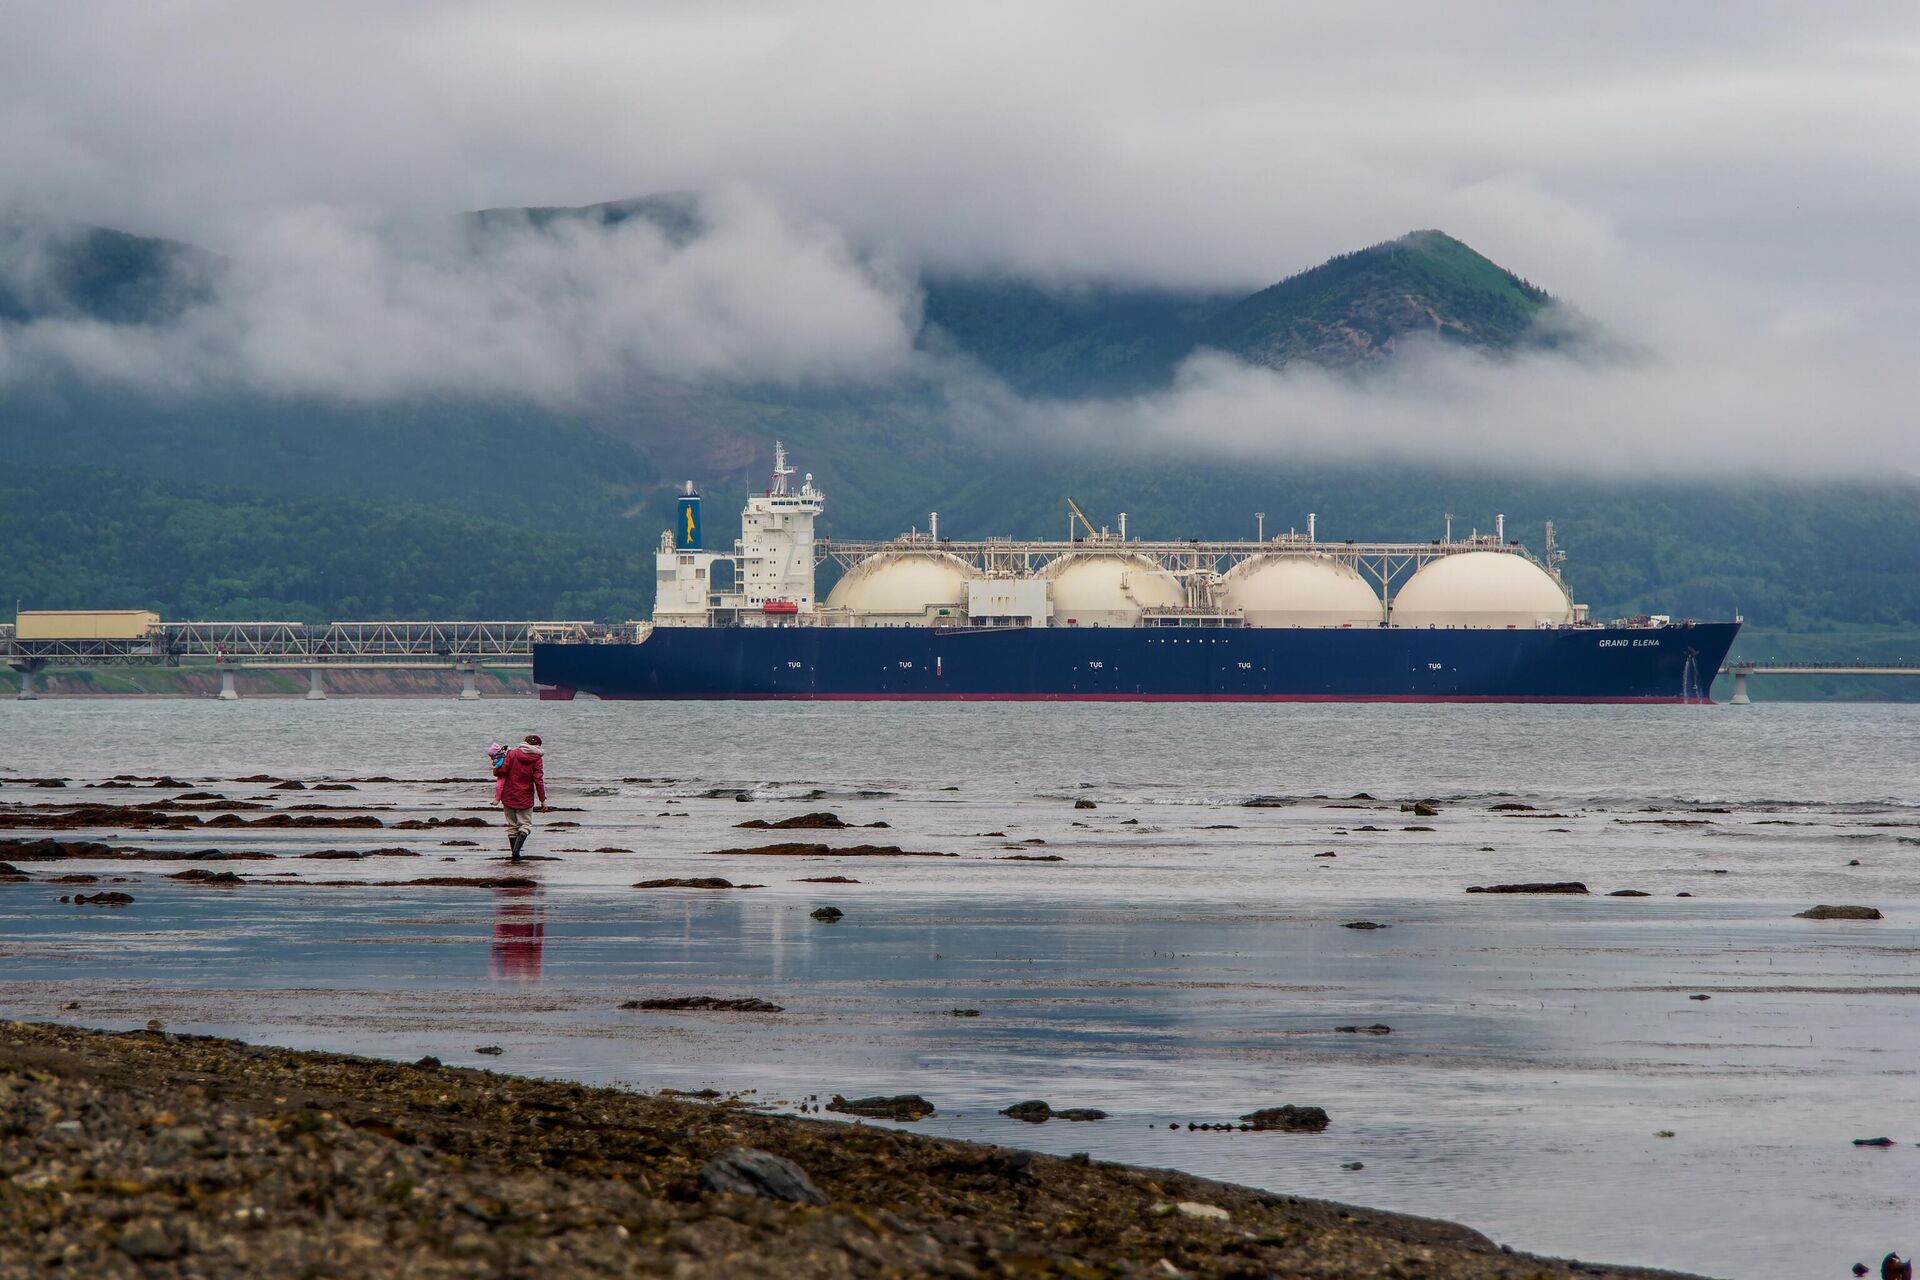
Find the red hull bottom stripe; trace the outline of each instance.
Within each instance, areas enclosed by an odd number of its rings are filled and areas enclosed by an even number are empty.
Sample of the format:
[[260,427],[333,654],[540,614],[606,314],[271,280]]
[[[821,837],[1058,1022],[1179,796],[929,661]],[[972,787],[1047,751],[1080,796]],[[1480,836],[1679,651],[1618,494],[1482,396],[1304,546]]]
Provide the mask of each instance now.
[[[767,693],[647,695],[599,695],[603,700],[618,701],[950,701],[979,702],[1170,702],[1201,703],[1443,703],[1488,704],[1508,703],[1551,704],[1713,705],[1711,698],[1685,698],[1676,696],[1448,695],[1393,694],[1371,695],[1306,694],[1146,694],[1100,693],[1028,694],[1014,693],[875,693]],[[569,690],[560,699],[570,699],[575,691]]]

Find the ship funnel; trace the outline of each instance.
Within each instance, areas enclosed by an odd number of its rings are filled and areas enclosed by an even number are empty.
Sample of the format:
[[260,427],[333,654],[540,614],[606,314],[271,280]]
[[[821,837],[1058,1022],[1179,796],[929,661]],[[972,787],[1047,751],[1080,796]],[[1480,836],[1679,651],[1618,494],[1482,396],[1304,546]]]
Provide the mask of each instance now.
[[688,482],[682,495],[678,497],[674,541],[675,549],[681,551],[697,551],[703,548],[700,507],[700,497],[692,483]]

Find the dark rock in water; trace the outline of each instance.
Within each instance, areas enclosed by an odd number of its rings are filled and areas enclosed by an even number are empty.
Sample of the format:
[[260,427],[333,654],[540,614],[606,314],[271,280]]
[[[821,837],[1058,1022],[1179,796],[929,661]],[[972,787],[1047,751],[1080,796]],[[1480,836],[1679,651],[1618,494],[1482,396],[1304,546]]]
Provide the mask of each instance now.
[[791,842],[757,847],[731,848],[707,851],[707,856],[878,857],[937,857],[954,858],[960,856],[952,853],[923,851],[907,851],[898,846],[856,845],[837,847],[822,843]]
[[995,860],[1009,860],[1035,862],[1062,862],[1066,860],[1062,855],[1052,854],[1037,855],[1031,854],[1012,854],[999,857]]
[[1437,829],[1428,826],[1420,825],[1410,825],[1402,828],[1402,832],[1433,832]]
[[439,842],[442,847],[478,847],[478,842],[466,839],[450,839]]
[[1387,1024],[1376,1023],[1368,1025],[1344,1025],[1335,1027],[1335,1031],[1340,1033],[1382,1035],[1390,1034],[1392,1029]]
[[742,885],[736,885],[730,880],[719,877],[697,877],[693,878],[670,878],[650,880],[636,883],[631,887],[643,889],[669,888],[711,889],[718,890],[749,887]]
[[315,783],[312,789],[318,791],[343,792],[354,791],[358,789],[354,784],[336,782],[332,783]]
[[1343,928],[1358,930],[1374,930],[1390,928],[1391,926],[1371,921],[1362,920],[1348,922],[1342,925]]
[[1054,1111],[1052,1116],[1056,1119],[1062,1119],[1075,1122],[1086,1122],[1102,1120],[1108,1118],[1108,1113],[1094,1108],[1071,1108]]
[[750,795],[744,792],[734,795],[735,801],[744,803],[752,801]]
[[831,812],[817,811],[778,820],[754,819],[733,825],[740,829],[790,830],[801,829],[844,829],[853,825],[843,820]]
[[504,1054],[504,1050],[501,1046],[495,1045],[486,1045],[477,1047],[472,1051],[476,1054],[488,1056],[499,1056]]
[[173,873],[168,878],[195,883],[219,885],[235,885],[245,883],[240,876],[230,871],[213,872],[200,868],[194,868],[178,873]]
[[1046,1122],[1053,1114],[1051,1107],[1046,1101],[1037,1099],[1020,1102],[1001,1110],[1000,1114],[1011,1117],[1024,1122],[1037,1124]]
[[1259,795],[1241,802],[1239,807],[1258,808],[1273,808],[1290,807],[1293,802],[1285,797],[1266,795]]
[[1864,906],[1842,905],[1820,905],[1795,914],[1795,918],[1803,918],[1817,920],[1879,920],[1883,918],[1882,914],[1878,909]]
[[274,785],[269,789],[277,791],[304,791],[308,789],[305,783],[289,780]]
[[382,882],[393,887],[464,887],[487,888],[536,888],[540,882],[532,877],[514,876],[476,877],[443,876],[439,877],[427,877],[397,882]]
[[26,874],[16,867],[8,863],[0,862],[0,875],[22,875]]
[[935,1106],[919,1095],[874,1096],[849,1100],[836,1093],[827,1105],[828,1111],[872,1118],[915,1121],[935,1113]]
[[1440,811],[1436,805],[1429,801],[1418,801],[1409,804],[1404,802],[1401,806],[1402,812],[1409,812],[1418,817],[1431,817],[1438,816]]
[[1588,894],[1588,888],[1582,882],[1540,882],[1536,883],[1519,883],[1468,887],[1465,892],[1475,894]]
[[1357,832],[1385,833],[1386,829],[1369,824],[1353,828]]
[[1893,1140],[1884,1136],[1879,1137],[1855,1139],[1851,1143],[1858,1147],[1868,1147],[1889,1148],[1895,1145]]
[[708,1011],[774,1013],[784,1012],[784,1008],[763,999],[751,997],[684,996],[651,998],[623,1002],[619,1008],[658,1011]]
[[1360,801],[1371,801],[1376,800],[1374,796],[1363,791],[1354,794],[1348,798],[1349,800]]
[[1477,851],[1482,852],[1494,852],[1495,850],[1493,846],[1480,846]]
[[1677,898],[1690,898],[1694,896],[1691,892],[1681,891],[1673,895]]
[[[91,884],[99,882],[100,877],[93,874],[68,874],[48,877],[45,882],[57,884]],[[18,879],[26,879],[25,875],[19,875]],[[5,875],[3,871],[0,875]]]
[[789,1160],[758,1149],[734,1146],[726,1150],[703,1166],[699,1174],[700,1185],[708,1191],[754,1197],[762,1199],[819,1206],[827,1203],[827,1198],[801,1167]]
[[1357,1161],[1342,1163],[1341,1169],[1348,1171],[1358,1171],[1364,1169],[1364,1163]]
[[90,895],[74,895],[72,902],[77,905],[124,906],[136,901],[132,895],[115,891],[103,891]]
[[949,1011],[950,1015],[955,1017],[974,1018],[981,1016],[979,1009],[972,1009],[956,1008]]
[[1490,810],[1496,812],[1531,812],[1536,811],[1536,807],[1528,804],[1516,802],[1501,802],[1488,806]]
[[860,884],[859,880],[842,875],[833,875],[829,876],[800,878],[796,882],[807,883]]
[[1621,889],[1609,892],[1606,896],[1619,897],[1631,897],[1638,898],[1651,896],[1647,891],[1643,891],[1631,889]]
[[1209,824],[1198,828],[1202,830],[1239,830],[1239,826],[1232,824]]
[[1317,858],[1337,858],[1337,853],[1330,851],[1318,853],[1311,856]]
[[1136,818],[1129,818],[1121,821],[1120,825],[1139,825],[1139,820]]
[[810,914],[811,918],[825,922],[835,922],[843,918],[844,912],[840,909],[830,905],[815,908]]
[[416,1068],[427,1069],[437,1069],[442,1067],[442,1061],[433,1055],[426,1055],[412,1063]]
[[60,779],[36,779],[31,782],[31,787],[46,789],[63,789],[67,787],[67,782]]
[[1091,810],[1097,807],[1093,801],[1082,798],[1075,800],[1073,806],[1076,810]]
[[1711,999],[1710,995],[1702,993],[1689,995],[1688,999],[1692,1001],[1707,1001]]
[[1844,865],[1851,867],[1856,867],[1862,865],[1858,859],[1851,859]]
[[1318,1106],[1299,1106],[1288,1104],[1283,1106],[1258,1110],[1240,1117],[1241,1121],[1250,1122],[1255,1131],[1320,1132],[1329,1127],[1330,1120],[1326,1111]]

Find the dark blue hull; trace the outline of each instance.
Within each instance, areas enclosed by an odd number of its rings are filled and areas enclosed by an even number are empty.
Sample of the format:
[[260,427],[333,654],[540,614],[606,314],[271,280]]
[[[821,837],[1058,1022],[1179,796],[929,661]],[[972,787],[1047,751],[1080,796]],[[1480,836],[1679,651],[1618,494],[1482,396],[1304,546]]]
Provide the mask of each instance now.
[[1248,628],[1244,627],[1046,628],[659,627],[639,644],[536,644],[533,653],[535,681],[563,699],[579,691],[610,699],[937,699],[990,700],[1703,702],[1739,628],[1738,622],[1644,628],[1573,628],[1534,630]]

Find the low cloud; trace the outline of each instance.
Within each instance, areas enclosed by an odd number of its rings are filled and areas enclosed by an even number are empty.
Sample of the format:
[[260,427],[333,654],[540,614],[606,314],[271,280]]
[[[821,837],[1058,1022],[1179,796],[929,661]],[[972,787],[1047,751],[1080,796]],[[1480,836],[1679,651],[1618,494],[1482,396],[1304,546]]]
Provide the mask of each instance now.
[[[703,201],[704,234],[682,241],[639,217],[610,226],[562,218],[540,226],[524,219],[405,228],[380,226],[328,208],[276,214],[234,238],[208,300],[159,325],[126,325],[60,317],[0,327],[0,386],[69,376],[149,392],[318,394],[356,402],[445,394],[507,396],[574,408],[608,403],[639,381],[756,383],[800,387],[883,381],[906,369],[918,323],[918,297],[909,277],[854,254],[831,228],[790,218],[763,199],[736,189]],[[0,275],[44,291],[46,242],[20,237]]]
[[1297,365],[1274,371],[1209,351],[1191,356],[1164,391],[1118,399],[1024,401],[978,381],[952,388],[956,417],[981,439],[1009,447],[1023,440],[1081,454],[1108,452],[1259,463],[1428,464],[1484,467],[1500,472],[1563,472],[1709,482],[1752,473],[1920,478],[1920,445],[1899,389],[1909,377],[1905,353],[1862,335],[1819,328],[1777,332],[1739,344],[1701,341],[1662,350],[1543,351],[1500,357],[1432,341],[1406,344],[1394,358],[1356,374]]

